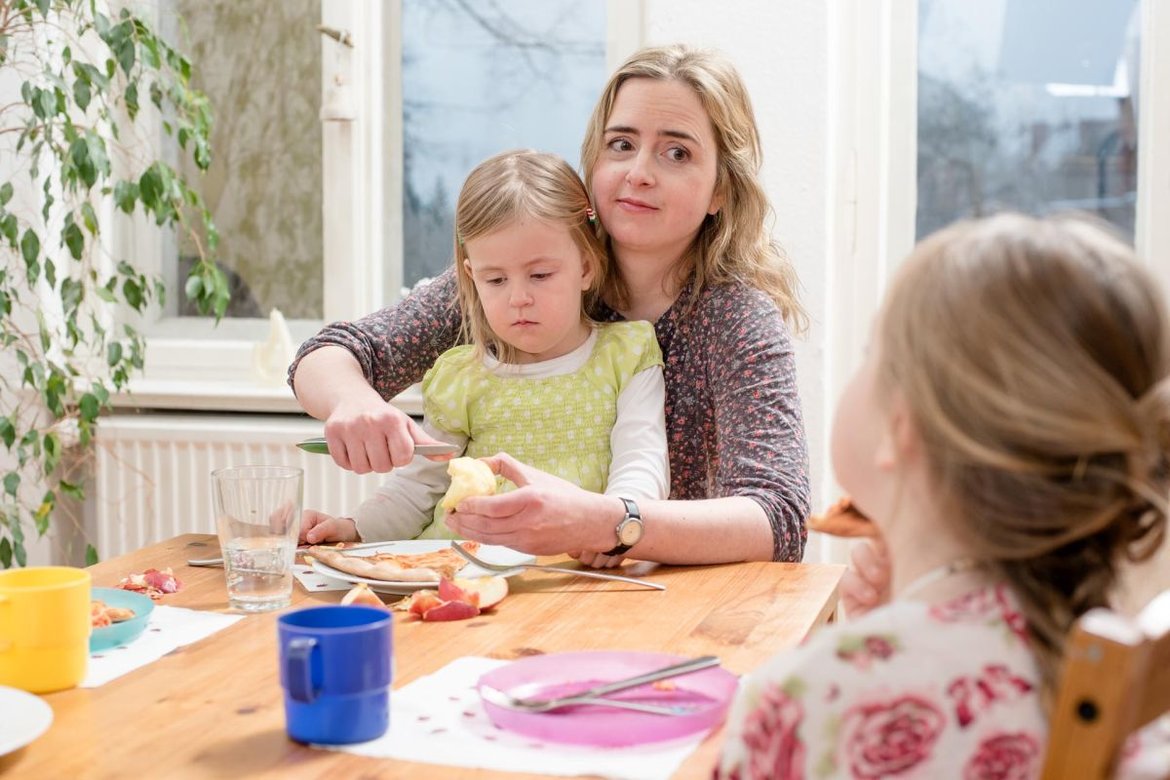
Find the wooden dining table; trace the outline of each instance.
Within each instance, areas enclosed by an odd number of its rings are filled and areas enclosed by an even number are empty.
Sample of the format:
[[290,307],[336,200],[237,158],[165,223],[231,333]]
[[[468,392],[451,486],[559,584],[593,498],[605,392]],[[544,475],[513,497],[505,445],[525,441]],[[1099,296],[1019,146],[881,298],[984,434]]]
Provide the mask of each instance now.
[[[249,615],[229,627],[94,689],[78,688],[44,695],[55,715],[50,729],[26,747],[0,758],[0,775],[33,778],[169,778],[256,777],[356,778],[361,777],[489,778],[505,776],[499,772],[444,766],[439,755],[433,764],[409,763],[316,749],[291,741],[286,735],[277,660],[276,612]],[[835,615],[842,566],[825,564],[753,563],[679,567],[633,562],[624,571],[667,586],[665,592],[574,576],[528,572],[510,578],[510,595],[491,612],[469,620],[442,623],[418,621],[404,612],[394,612],[395,689],[433,672],[461,656],[481,656],[504,659],[564,651],[617,649],[667,652],[684,656],[717,655],[725,668],[737,674],[748,673],[777,652],[794,645]],[[229,612],[223,569],[189,567],[185,560],[219,554],[215,536],[187,534],[90,566],[94,586],[114,586],[129,573],[170,566],[184,584],[179,592],[165,596],[160,603],[197,610]],[[722,729],[715,730],[676,772],[679,778],[709,777],[718,755]],[[296,583],[291,608],[339,602],[343,591],[308,592]],[[540,561],[564,563],[565,558]]]

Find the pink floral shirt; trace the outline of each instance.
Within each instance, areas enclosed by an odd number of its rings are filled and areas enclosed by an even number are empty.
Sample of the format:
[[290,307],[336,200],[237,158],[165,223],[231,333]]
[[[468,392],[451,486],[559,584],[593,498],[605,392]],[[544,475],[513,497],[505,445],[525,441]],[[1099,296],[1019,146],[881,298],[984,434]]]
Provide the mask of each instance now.
[[[728,732],[716,778],[795,780],[806,778],[943,778],[1024,780],[1040,776],[1048,725],[1039,699],[1039,672],[1028,646],[1024,620],[1008,588],[1001,586],[977,590],[943,605],[898,601],[850,623],[825,628],[796,650],[781,654],[745,680],[728,719]],[[1165,722],[1156,722],[1127,746],[1123,778],[1170,776]]]

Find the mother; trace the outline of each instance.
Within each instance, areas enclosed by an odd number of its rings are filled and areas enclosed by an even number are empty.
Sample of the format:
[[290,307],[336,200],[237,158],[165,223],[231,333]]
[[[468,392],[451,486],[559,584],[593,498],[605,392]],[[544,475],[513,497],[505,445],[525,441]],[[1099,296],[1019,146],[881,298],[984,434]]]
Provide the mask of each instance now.
[[[611,76],[588,124],[580,159],[599,215],[610,262],[597,320],[652,320],[665,359],[666,413],[672,482],[670,499],[640,505],[645,534],[628,554],[639,559],[679,564],[802,559],[809,498],[806,445],[796,388],[793,352],[787,323],[802,327],[805,316],[796,299],[794,270],[770,238],[766,223],[771,211],[759,179],[761,152],[751,101],[734,66],[713,53],[677,45],[639,50]],[[290,369],[290,381],[305,411],[326,422],[325,433],[336,463],[357,473],[384,472],[410,462],[412,441],[430,441],[407,415],[385,402],[419,379],[439,354],[456,343],[460,321],[453,274],[449,271],[397,304],[356,321],[331,324],[303,345]],[[492,467],[519,487],[501,496],[464,500],[448,525],[465,537],[542,554],[569,552],[593,566],[613,565],[617,559],[602,554],[616,546],[615,528],[627,515],[620,498],[589,493],[501,455],[492,459]]]

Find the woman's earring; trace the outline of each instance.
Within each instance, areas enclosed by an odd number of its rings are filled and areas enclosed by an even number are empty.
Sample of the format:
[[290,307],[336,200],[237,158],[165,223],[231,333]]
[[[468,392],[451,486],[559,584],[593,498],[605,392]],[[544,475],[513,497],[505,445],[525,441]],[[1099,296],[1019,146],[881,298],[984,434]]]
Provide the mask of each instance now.
[[586,208],[585,212],[587,220],[591,225],[597,225],[597,217],[594,210],[591,206]]

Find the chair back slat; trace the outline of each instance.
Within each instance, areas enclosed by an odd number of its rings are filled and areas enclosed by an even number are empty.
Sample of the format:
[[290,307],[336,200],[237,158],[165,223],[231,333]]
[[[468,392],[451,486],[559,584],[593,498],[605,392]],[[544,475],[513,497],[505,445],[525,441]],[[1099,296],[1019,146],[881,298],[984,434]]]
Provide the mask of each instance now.
[[1050,720],[1050,733],[1042,777],[1047,780],[1075,777],[1095,780],[1113,777],[1127,736],[1170,710],[1170,591],[1156,599],[1135,622],[1108,610],[1093,610],[1078,621],[1066,644],[1065,660]]

